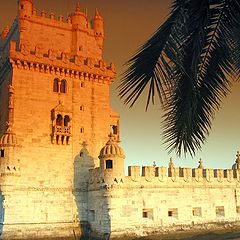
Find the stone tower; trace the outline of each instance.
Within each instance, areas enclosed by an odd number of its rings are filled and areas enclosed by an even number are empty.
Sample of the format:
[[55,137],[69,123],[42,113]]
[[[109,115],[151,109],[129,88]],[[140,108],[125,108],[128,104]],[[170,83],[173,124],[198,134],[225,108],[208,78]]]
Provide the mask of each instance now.
[[119,116],[111,110],[109,99],[109,87],[115,76],[115,68],[114,64],[107,65],[102,56],[104,36],[104,22],[97,9],[91,26],[86,15],[78,4],[74,13],[68,17],[65,22],[62,16],[57,18],[53,12],[49,15],[44,11],[39,12],[34,8],[32,0],[19,0],[17,17],[10,28],[6,27],[2,32],[0,42],[0,140],[1,160],[0,170],[1,230],[3,239],[18,239],[51,236],[71,237],[75,239],[81,232],[80,225],[88,220],[87,203],[88,169],[99,166],[98,156],[100,150],[107,140],[110,131],[119,140]]

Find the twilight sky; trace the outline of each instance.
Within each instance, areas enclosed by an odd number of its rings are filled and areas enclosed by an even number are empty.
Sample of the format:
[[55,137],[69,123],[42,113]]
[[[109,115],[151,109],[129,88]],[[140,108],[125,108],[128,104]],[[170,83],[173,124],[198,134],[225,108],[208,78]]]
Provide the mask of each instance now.
[[[202,149],[193,159],[189,156],[178,159],[173,152],[169,155],[162,144],[161,119],[160,105],[150,106],[149,112],[145,112],[145,97],[141,98],[135,106],[131,109],[123,105],[118,97],[116,87],[121,75],[125,69],[124,63],[131,57],[140,45],[144,43],[164,20],[168,13],[171,0],[123,0],[119,1],[99,0],[81,0],[80,2],[82,11],[87,8],[89,18],[93,17],[96,6],[104,18],[105,24],[105,40],[104,57],[107,62],[115,62],[117,69],[117,80],[111,87],[111,104],[114,110],[120,113],[121,119],[121,145],[125,151],[126,155],[126,165],[152,165],[154,160],[158,166],[167,166],[170,157],[172,157],[176,166],[187,167],[197,167],[199,158],[202,158],[205,167],[214,168],[230,168],[236,159],[235,155],[237,150],[240,149],[240,116],[239,103],[240,83],[237,83],[232,86],[231,91],[227,98],[223,99],[223,103],[215,118],[210,135]],[[65,17],[75,10],[77,0],[43,0],[39,1],[35,0],[34,5],[37,9],[39,14],[43,8],[49,14],[52,10],[57,17],[61,14]],[[0,31],[8,24],[10,27],[16,15],[17,7],[17,0],[9,0],[7,1],[1,1],[0,16]]]

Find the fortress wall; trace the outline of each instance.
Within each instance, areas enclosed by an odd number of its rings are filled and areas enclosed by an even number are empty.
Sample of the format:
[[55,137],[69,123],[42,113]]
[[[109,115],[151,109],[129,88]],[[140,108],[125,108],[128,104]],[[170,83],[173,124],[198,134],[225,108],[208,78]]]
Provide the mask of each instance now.
[[205,187],[201,186],[177,187],[170,186],[159,188],[155,187],[145,187],[139,186],[135,188],[125,185],[119,188],[114,188],[110,190],[110,209],[109,214],[111,217],[111,230],[113,234],[122,233],[129,231],[133,233],[140,234],[144,231],[159,231],[159,228],[162,228],[173,225],[182,225],[215,222],[232,221],[239,220],[239,213],[236,212],[236,188],[224,185],[221,187]]
[[26,188],[18,186],[15,178],[14,185],[9,185],[11,179],[8,179],[8,185],[0,187],[3,194],[3,200],[1,206],[2,221],[3,219],[5,225],[1,225],[1,232],[3,229],[3,234],[1,239],[33,239],[38,236],[46,237],[51,236],[58,237],[73,236],[73,230],[78,237],[80,234],[79,224],[77,220],[76,207],[72,197],[72,189],[34,188]]
[[[91,227],[97,231],[102,227],[99,224],[102,214],[107,215],[109,219],[108,223],[113,236],[126,233],[142,235],[144,231],[153,232],[175,225],[187,225],[217,222],[230,222],[240,220],[240,191],[239,182],[240,170],[209,169],[171,168],[145,166],[141,168],[140,166],[129,166],[129,175],[121,178],[114,176],[114,170],[108,169],[102,173],[99,169],[90,170],[89,201],[89,211],[95,211],[95,221],[90,221]],[[103,199],[97,197],[97,193],[105,191],[105,195],[108,196],[108,207],[107,211],[97,207]]]

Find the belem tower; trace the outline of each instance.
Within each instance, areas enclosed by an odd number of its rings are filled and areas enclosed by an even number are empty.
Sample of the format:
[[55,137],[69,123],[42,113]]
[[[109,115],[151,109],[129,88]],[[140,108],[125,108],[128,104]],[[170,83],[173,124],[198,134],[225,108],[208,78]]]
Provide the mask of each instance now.
[[75,240],[85,233],[113,238],[125,235],[140,236],[176,227],[193,226],[211,223],[231,223],[240,221],[240,153],[232,169],[206,169],[201,161],[197,169],[177,168],[171,159],[168,167],[146,166],[128,166],[128,177],[124,173],[124,152],[120,146],[119,115],[111,109],[109,101],[109,86],[114,81],[116,73],[114,63],[107,65],[102,56],[104,37],[104,20],[97,9],[91,24],[78,3],[75,11],[66,19],[53,13],[47,14],[44,10],[40,12],[33,8],[33,0],[19,0],[17,16],[11,27],[4,28],[1,34],[0,43],[0,223],[1,239],[8,240],[64,238]]

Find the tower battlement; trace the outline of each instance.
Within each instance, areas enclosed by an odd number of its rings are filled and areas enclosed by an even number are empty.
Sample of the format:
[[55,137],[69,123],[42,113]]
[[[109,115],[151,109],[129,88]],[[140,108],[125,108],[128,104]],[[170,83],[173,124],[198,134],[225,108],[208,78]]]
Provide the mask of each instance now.
[[78,4],[74,13],[68,16],[67,20],[65,22],[62,16],[55,20],[55,15],[52,11],[48,17],[44,9],[39,16],[37,11],[33,6],[33,1],[21,0],[19,2],[18,16],[11,28],[7,27],[3,29],[0,40],[0,52],[7,54],[9,47],[10,41],[16,41],[16,49],[21,51],[25,54],[36,51],[38,55],[47,54],[50,50],[53,57],[60,58],[62,54],[66,58],[76,55],[80,57],[93,59],[98,62],[103,61],[101,65],[105,65],[102,56],[104,36],[104,21],[97,10],[92,20],[93,24],[91,25],[86,14],[80,10],[80,5]]
[[[97,81],[103,81],[112,82],[115,77],[116,71],[115,66],[112,62],[108,67],[104,60],[99,60],[92,58],[88,57],[84,57],[77,55],[71,55],[65,52],[58,52],[50,49],[43,51],[36,46],[34,50],[28,49],[23,43],[18,52],[15,41],[10,41],[10,53],[9,57],[13,68],[16,67],[20,69],[39,71],[45,73],[49,73],[68,77],[69,76],[73,78],[78,78],[81,80],[89,80],[93,79]],[[4,62],[2,62],[3,67]]]
[[214,185],[221,186],[232,186],[240,183],[240,169],[219,169],[181,168],[171,168],[152,166],[128,166],[128,176],[119,177],[115,174],[114,170],[110,169],[106,169],[102,172],[100,168],[90,170],[89,176],[90,182],[90,189],[96,189],[101,187],[105,187],[112,188],[116,187],[120,184],[122,188],[134,187],[144,188],[159,187],[159,188],[168,186],[169,187],[179,187],[190,186],[197,187],[201,186],[210,187]]

